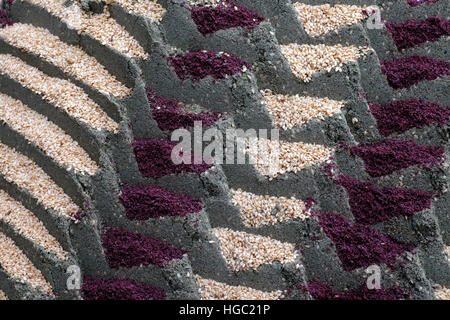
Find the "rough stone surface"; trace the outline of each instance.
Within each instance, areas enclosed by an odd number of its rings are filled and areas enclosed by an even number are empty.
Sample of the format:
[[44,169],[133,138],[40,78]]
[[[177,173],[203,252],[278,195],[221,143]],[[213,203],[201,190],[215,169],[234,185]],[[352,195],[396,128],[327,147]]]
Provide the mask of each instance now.
[[[0,37],[0,54],[12,54],[51,77],[72,81],[120,127],[116,132],[96,129],[58,109],[52,102],[6,75],[0,75],[0,91],[46,117],[77,142],[100,167],[94,176],[82,175],[62,167],[11,127],[0,126],[0,142],[33,160],[80,209],[73,221],[59,216],[54,210],[45,208],[27,191],[0,174],[0,189],[39,219],[68,255],[65,262],[21,234],[5,220],[0,222],[0,231],[18,246],[51,286],[55,295],[50,297],[0,269],[0,292],[10,299],[154,300],[165,299],[199,299],[206,296],[197,279],[209,284],[207,297],[257,298],[346,300],[433,299],[450,287],[450,266],[445,252],[450,244],[448,140],[449,101],[448,4],[444,0],[398,1],[303,0],[304,5],[379,5],[386,23],[377,29],[369,28],[366,19],[314,37],[306,32],[291,0],[237,0],[220,4],[216,1],[172,0],[158,1],[159,19],[124,6],[127,1],[77,0],[87,18],[105,11],[142,47],[147,59],[129,56],[123,47],[121,52],[84,33],[80,33],[46,10],[25,0],[6,1],[0,12],[0,30],[14,22],[40,27],[93,58],[130,91],[128,96],[114,97],[84,78],[67,72],[40,55],[20,48]],[[314,144],[334,151],[325,161],[274,177],[262,176],[253,164],[224,163],[227,153],[212,159],[175,164],[170,157],[177,144],[170,136],[179,128],[196,140],[194,123],[202,121],[202,135],[210,129],[227,141],[238,130],[279,129],[279,139],[286,144]],[[368,48],[364,54],[331,70],[316,72],[308,83],[295,78],[281,48],[294,43],[324,49],[334,46]],[[339,112],[312,119],[306,115],[298,116],[306,121],[286,129],[277,126],[261,92],[341,101]],[[265,239],[268,252],[274,243],[296,250],[290,261],[268,260],[260,265],[247,261],[254,269],[235,272],[228,263],[238,239],[222,244],[214,231],[227,229],[245,243],[253,239]],[[244,223],[239,207],[233,202],[233,189],[253,194],[259,207],[264,199],[299,199],[309,214],[269,220],[275,223],[259,224]],[[83,276],[81,290],[67,290],[67,267],[77,265]],[[382,289],[368,290],[366,268],[377,264],[382,274]],[[266,201],[264,216],[281,212],[277,201]],[[282,163],[297,161],[298,154],[284,153]],[[310,58],[321,65],[320,51]],[[254,255],[241,244],[242,256]],[[200,151],[206,150],[211,141],[203,141]],[[246,203],[246,210],[251,210],[252,203]],[[238,153],[230,152],[234,161]]]

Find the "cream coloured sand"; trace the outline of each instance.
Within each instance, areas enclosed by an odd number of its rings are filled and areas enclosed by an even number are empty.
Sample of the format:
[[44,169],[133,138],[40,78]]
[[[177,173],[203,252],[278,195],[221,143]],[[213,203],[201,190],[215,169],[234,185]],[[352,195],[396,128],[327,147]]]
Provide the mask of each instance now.
[[251,234],[245,232],[235,231],[225,228],[214,228],[213,233],[218,239],[220,248],[229,268],[235,271],[256,269],[263,264],[271,263],[277,261],[284,263],[294,262],[297,257],[294,244],[287,243],[283,243],[277,240],[262,236]]
[[337,4],[333,6],[329,4],[317,5],[309,5],[298,2],[293,4],[294,7],[302,22],[303,27],[308,35],[315,37],[320,36],[340,28],[341,27],[358,23],[368,17],[363,11],[367,8],[354,5],[343,5]]
[[243,286],[231,286],[223,283],[208,279],[201,278],[200,276],[196,276],[197,283],[199,288],[200,294],[202,300],[279,300],[282,296],[282,291],[278,290],[279,291],[266,292]]
[[305,82],[309,82],[314,74],[321,71],[325,71],[330,72],[331,70],[342,71],[342,65],[351,61],[355,61],[361,56],[371,50],[367,48],[360,48],[353,46],[345,46],[339,45],[329,46],[322,44],[316,45],[291,43],[291,44],[280,46],[282,53],[287,60],[294,75]]
[[247,151],[257,170],[261,175],[273,178],[291,172],[295,173],[305,168],[328,161],[334,150],[321,145],[298,142],[292,143],[261,138],[259,139],[252,139],[248,140],[248,147]]
[[37,244],[49,252],[51,252],[56,255],[60,260],[67,260],[67,254],[58,242],[48,231],[40,220],[20,203],[15,200],[4,191],[0,189],[0,219],[14,228],[19,233]]
[[39,167],[30,159],[4,144],[0,143],[0,172],[7,181],[15,184],[21,189],[25,190],[41,204],[47,209],[51,208],[57,212],[61,216],[73,218],[73,215],[81,210],[60,187]]
[[69,81],[58,78],[54,78],[27,64],[23,60],[8,54],[0,54],[0,73],[5,75],[18,82],[23,86],[42,96],[42,98],[51,103],[65,112],[70,116],[84,123],[97,130],[105,130],[117,133],[119,129],[119,125],[106,114],[97,103],[90,99],[86,93],[79,87]]
[[116,3],[128,11],[140,15],[142,15],[155,22],[161,22],[162,18],[166,11],[162,6],[155,1],[151,0],[106,0],[106,4]]
[[102,93],[108,94],[122,98],[130,94],[132,90],[121,83],[112,75],[93,57],[88,55],[79,47],[71,45],[65,43],[45,29],[22,23],[17,23],[0,29],[0,37],[7,43],[20,49],[38,56],[61,69],[65,73],[70,75],[83,82]]
[[49,12],[63,21],[71,28],[75,29],[80,33],[86,33],[104,45],[111,47],[124,54],[130,57],[134,57],[147,59],[148,55],[135,39],[125,30],[125,28],[115,21],[110,15],[107,6],[102,14],[90,14],[81,9],[80,5],[74,2],[71,6],[65,6],[66,0],[25,0],[31,3],[44,8]]
[[52,294],[52,289],[50,285],[46,280],[42,274],[32,263],[17,245],[9,238],[4,234],[0,232],[0,264],[2,268],[11,278],[23,283],[27,284],[47,294]]
[[297,218],[303,220],[309,217],[310,213],[306,208],[305,203],[293,197],[289,198],[283,197],[277,197],[265,195],[258,195],[238,189],[236,190],[231,190],[232,196],[232,203],[240,208],[240,211],[243,222],[247,227],[258,227],[264,225],[271,225]]
[[450,300],[450,289],[444,287],[441,289],[435,290],[435,295],[438,300]]
[[324,120],[327,118],[339,113],[345,104],[345,101],[338,101],[325,98],[308,97],[308,96],[273,94],[269,89],[260,91],[264,98],[264,102],[269,113],[272,116],[274,125],[285,130],[300,126],[314,119]]
[[96,163],[92,160],[83,148],[59,127],[42,115],[29,108],[21,102],[1,93],[0,94],[0,121],[5,123],[23,136],[30,142],[39,148],[46,154],[56,162],[70,171],[74,171],[81,174],[94,175],[99,168]]

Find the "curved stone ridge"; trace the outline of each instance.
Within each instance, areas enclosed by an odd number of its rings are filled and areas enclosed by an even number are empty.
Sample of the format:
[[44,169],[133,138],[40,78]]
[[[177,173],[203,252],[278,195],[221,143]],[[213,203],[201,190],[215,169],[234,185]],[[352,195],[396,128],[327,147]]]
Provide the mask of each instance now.
[[278,261],[282,263],[289,263],[293,262],[297,259],[298,255],[295,249],[295,245],[290,243],[285,243],[266,237],[239,231],[235,231],[225,228],[214,228],[213,232],[218,240],[220,248],[229,268],[234,271],[256,269],[261,265]]
[[264,102],[268,111],[273,118],[274,125],[283,129],[291,129],[314,119],[323,120],[340,112],[346,102],[333,100],[326,98],[320,98],[295,95],[291,95],[273,94],[271,90],[267,89],[260,91],[264,98]]
[[243,286],[231,286],[223,283],[208,279],[205,279],[199,276],[195,276],[198,284],[201,297],[202,300],[277,300],[282,298],[282,291],[278,290],[279,291],[266,292]]
[[30,286],[39,290],[48,295],[52,295],[52,289],[50,285],[39,270],[34,266],[28,258],[14,242],[4,234],[0,232],[0,266],[11,278],[23,283],[30,285]]
[[51,208],[59,214],[63,216],[72,218],[80,209],[60,187],[39,167],[30,159],[11,148],[5,145],[0,143],[0,172],[8,182],[14,183],[20,188],[25,190],[47,209]]
[[66,167],[70,171],[72,170],[78,173],[85,174],[94,175],[99,168],[98,166],[78,144],[58,126],[51,122],[44,116],[36,112],[21,102],[6,95],[0,93],[0,120],[22,135],[29,141],[45,152],[49,156],[62,166]]
[[276,197],[265,195],[258,195],[247,192],[240,189],[234,190],[232,188],[232,203],[240,208],[241,215],[244,225],[251,227],[258,227],[263,225],[274,224],[291,220],[292,219],[299,219],[304,220],[310,216],[307,206],[304,202],[293,197],[289,198],[283,197]]
[[310,36],[315,37],[323,35],[347,25],[355,24],[365,19],[368,15],[364,13],[365,6],[361,7],[354,5],[342,5],[338,4],[331,7],[329,4],[317,5],[310,5],[299,2],[293,3],[293,5],[302,22],[302,24],[305,30]]
[[49,12],[59,18],[71,28],[75,29],[80,33],[86,33],[104,45],[110,46],[125,55],[138,58],[147,59],[148,55],[135,39],[126,31],[124,27],[117,23],[111,16],[107,7],[104,8],[104,12],[100,14],[90,14],[83,11],[77,2],[69,6],[66,5],[67,0],[24,0],[44,8]]
[[86,54],[81,48],[64,43],[57,37],[51,34],[48,30],[27,24],[19,23],[0,29],[0,36],[4,41],[25,51],[36,55],[56,66],[66,73],[87,84],[100,92],[116,96],[122,98],[132,93],[131,90],[121,83],[112,75],[93,57]]
[[66,80],[51,77],[37,69],[27,64],[23,60],[8,54],[4,55],[0,55],[0,73],[7,76],[40,95],[47,101],[66,112],[68,115],[85,123],[96,130],[108,130],[117,133],[120,126],[106,114],[97,103],[90,99],[86,93],[81,88]]
[[40,220],[20,203],[9,196],[5,191],[0,189],[0,220],[1,220],[10,225],[22,235],[39,245],[46,250],[56,255],[60,260],[67,260],[67,254],[58,242],[48,231]]
[[353,46],[344,46],[340,45],[328,46],[324,44],[315,45],[291,43],[287,45],[280,45],[281,51],[282,53],[289,63],[292,71],[295,76],[305,82],[311,81],[314,74],[321,71],[325,71],[329,72],[333,70],[338,71],[342,71],[342,66],[346,63],[356,60],[370,49],[366,48],[360,48]]
[[126,279],[119,279],[115,278],[111,279],[93,279],[85,276],[81,289],[82,295],[84,300],[166,300],[166,295],[163,291],[148,284]]

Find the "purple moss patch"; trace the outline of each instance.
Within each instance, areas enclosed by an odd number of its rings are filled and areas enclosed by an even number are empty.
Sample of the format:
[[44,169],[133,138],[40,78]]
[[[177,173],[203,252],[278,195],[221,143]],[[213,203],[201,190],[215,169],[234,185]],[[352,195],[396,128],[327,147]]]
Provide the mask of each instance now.
[[81,292],[84,300],[162,300],[166,299],[166,295],[163,291],[148,284],[126,279],[93,279],[88,277],[84,277]]
[[192,198],[186,195],[177,193],[160,187],[150,186],[126,186],[121,189],[120,199],[126,210],[127,217],[132,220],[145,220],[153,218],[172,216],[185,216],[190,213],[199,212],[202,208],[202,204],[201,200]]
[[216,7],[200,6],[190,8],[191,16],[199,31],[204,35],[213,33],[219,30],[223,30],[235,27],[240,27],[248,29],[252,29],[259,25],[263,20],[265,19],[255,12],[250,10],[245,7],[236,4],[232,2],[224,2]]
[[356,221],[365,224],[373,224],[390,219],[397,216],[412,216],[414,213],[419,212],[430,207],[432,194],[418,190],[395,188],[383,188],[379,189],[369,182],[362,182],[342,175],[338,177],[337,182],[344,187],[348,195],[351,208]]
[[9,18],[6,13],[6,10],[2,9],[0,9],[0,28],[2,28],[6,26],[9,26],[14,24],[14,22],[10,19]]
[[367,173],[373,177],[380,177],[411,166],[418,165],[429,168],[441,162],[444,156],[444,148],[441,146],[428,146],[418,145],[412,140],[401,140],[385,139],[383,141],[371,144],[358,145],[350,148],[351,153],[361,158],[364,162]]
[[238,57],[230,53],[222,53],[207,51],[196,51],[194,52],[189,52],[183,55],[180,55],[168,58],[168,60],[174,68],[177,75],[182,81],[189,78],[193,81],[197,81],[211,75],[215,80],[220,79],[242,72],[244,67],[250,69],[251,65]]
[[415,7],[421,5],[425,3],[429,4],[431,3],[435,3],[439,1],[440,0],[407,0],[407,2],[411,7]]
[[422,21],[414,19],[412,19],[402,23],[390,22],[385,22],[385,24],[392,37],[395,44],[399,50],[410,48],[424,43],[428,41],[431,42],[437,41],[441,36],[450,36],[450,21],[434,16]]
[[436,103],[413,99],[396,101],[384,104],[369,103],[371,113],[373,114],[376,119],[379,130],[384,136],[388,136],[393,133],[402,133],[413,128],[421,128],[431,124],[445,125],[449,122],[450,116],[450,107],[443,107]]
[[80,210],[78,211],[72,215],[72,217],[79,221],[80,221],[84,218],[88,216],[92,215],[93,211],[91,210]]
[[[195,173],[200,174],[204,172],[212,166],[204,162],[200,164],[184,164],[186,163],[176,164],[172,161],[171,156],[172,150],[177,143],[169,140],[149,139],[136,139],[132,144],[140,172],[144,177],[159,178],[167,175],[174,174]],[[182,155],[180,152],[180,158]]]
[[347,293],[343,295],[346,300],[402,300],[407,298],[411,295],[407,291],[401,288],[396,287],[390,288],[383,288],[372,290],[368,289],[365,284],[357,288],[352,290]]
[[307,198],[303,200],[303,201],[305,205],[305,208],[306,210],[310,210],[317,202],[314,198],[310,197]]
[[310,293],[314,300],[333,300],[340,299],[341,297],[338,293],[333,290],[328,284],[315,280],[308,282],[308,286],[300,285],[299,284],[298,289],[301,290],[306,291]]
[[147,96],[152,112],[153,117],[157,122],[160,129],[165,131],[168,130],[174,130],[180,128],[188,129],[194,126],[194,121],[201,121],[203,126],[212,126],[223,114],[219,112],[213,112],[189,113],[182,109],[187,105],[174,99],[165,98],[157,95],[151,90],[147,88]]
[[381,70],[386,76],[389,84],[392,88],[397,89],[408,88],[413,85],[425,80],[433,80],[442,76],[450,75],[450,62],[443,60],[439,60],[426,56],[422,56],[415,54],[415,55],[403,57],[390,61],[383,61],[381,64]]
[[335,292],[328,284],[316,280],[312,280],[314,281],[309,282],[307,286],[303,288],[310,293],[312,297],[316,300],[401,300],[406,298],[410,295],[403,289],[394,287],[392,288],[383,288],[372,290],[368,289],[365,284],[357,288],[350,290],[346,292],[340,293]]
[[351,271],[358,268],[367,267],[374,264],[384,263],[392,270],[396,269],[395,261],[397,257],[414,248],[414,246],[398,242],[391,238],[384,235],[377,230],[358,223],[354,223],[346,220],[343,216],[335,214],[322,212],[318,214],[319,223],[328,237],[332,240],[335,245],[337,253],[346,271]]
[[162,267],[168,262],[174,259],[181,259],[186,252],[185,250],[176,248],[171,245],[154,238],[131,232],[115,228],[105,228],[102,237],[102,242],[107,260],[110,267],[115,268],[123,267],[128,268],[135,266],[146,266],[150,264],[156,265]]

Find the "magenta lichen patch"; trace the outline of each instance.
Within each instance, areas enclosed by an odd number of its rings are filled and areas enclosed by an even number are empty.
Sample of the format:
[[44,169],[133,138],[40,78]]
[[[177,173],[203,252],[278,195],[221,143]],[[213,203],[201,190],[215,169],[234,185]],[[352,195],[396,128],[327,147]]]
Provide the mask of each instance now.
[[364,161],[366,172],[373,177],[379,177],[390,174],[396,171],[416,165],[421,166],[426,168],[430,168],[440,163],[444,158],[444,147],[440,146],[425,146],[416,144],[413,140],[400,140],[387,139],[373,144],[364,144],[351,147],[349,152],[359,157]]
[[427,56],[421,56],[417,54],[400,58],[390,61],[383,61],[381,64],[381,70],[387,78],[387,80],[390,86],[395,89],[399,89],[408,88],[424,80],[433,80],[443,76],[447,76],[450,75],[450,62],[443,60],[434,59]]
[[236,4],[232,2],[223,2],[214,7],[201,5],[199,6],[190,8],[191,16],[199,31],[204,35],[213,33],[219,30],[223,30],[235,27],[241,27],[249,30],[253,29],[261,23],[265,19],[255,12],[250,10],[245,7]]
[[6,11],[7,10],[1,9],[0,10],[0,28],[4,28],[3,27],[12,25],[14,22],[7,16]]
[[406,290],[398,287],[374,289],[368,289],[366,283],[354,289],[340,293],[334,291],[328,284],[315,280],[314,281],[309,282],[307,286],[303,286],[302,289],[308,291],[315,300],[401,300],[406,299],[409,295]]
[[120,200],[125,208],[126,216],[132,220],[146,220],[152,218],[179,216],[185,216],[191,213],[195,213],[202,210],[202,203],[200,199],[195,199],[183,194],[177,193],[161,187],[151,186],[131,186],[125,185],[121,190]]
[[374,224],[382,221],[386,221],[397,216],[410,216],[425,209],[430,208],[432,194],[418,190],[397,188],[376,188],[371,182],[362,182],[352,178],[340,175],[336,181],[343,186],[347,193],[352,212],[355,218],[356,222],[364,224]]
[[93,214],[93,211],[91,210],[80,210],[73,214],[73,218],[78,221],[80,221],[86,217],[87,217]]
[[[167,175],[175,174],[176,175],[187,173],[193,173],[200,174],[209,169],[212,165],[203,162],[200,164],[194,164],[194,155],[191,156],[192,159],[191,164],[182,163],[176,164],[172,161],[171,154],[173,149],[178,143],[169,140],[149,139],[136,139],[132,144],[140,172],[145,177],[149,177],[157,179]],[[180,160],[183,155],[182,150],[179,154]]]
[[309,197],[303,200],[303,201],[305,205],[305,210],[308,211],[318,202],[314,199],[315,198]]
[[415,7],[421,5],[425,3],[429,4],[431,3],[435,3],[439,1],[440,0],[407,0],[407,2],[411,7]]
[[163,291],[148,284],[126,279],[119,279],[115,278],[109,279],[96,279],[85,277],[81,288],[82,296],[84,300],[166,300],[166,295]]
[[206,77],[209,76],[217,80],[243,72],[251,68],[251,65],[238,57],[230,53],[206,51],[196,51],[194,52],[189,52],[183,55],[180,55],[168,58],[168,60],[173,67],[179,79],[183,80],[190,79],[193,81],[197,81]]
[[219,112],[208,112],[192,113],[186,111],[186,104],[177,100],[163,97],[156,95],[152,90],[148,89],[146,91],[148,100],[151,108],[153,117],[157,122],[158,125],[161,130],[174,130],[180,128],[188,129],[194,126],[194,121],[201,121],[203,126],[205,127],[214,125],[217,120],[223,115]]
[[402,255],[407,251],[411,251],[415,246],[408,244],[404,244],[384,235],[379,231],[359,223],[354,223],[347,220],[341,215],[323,212],[317,214],[319,219],[319,223],[328,237],[332,240],[335,245],[337,253],[342,263],[343,267],[346,271],[351,271],[358,268],[367,267],[371,265],[384,263],[392,270],[396,270],[396,258]]
[[441,37],[450,35],[450,21],[433,15],[425,20],[420,20],[412,19],[402,23],[392,22],[385,22],[387,29],[390,33],[395,44],[399,50],[410,48],[420,45],[426,42],[433,42],[438,41]]
[[385,136],[395,133],[402,133],[413,128],[421,128],[431,124],[445,125],[449,122],[450,116],[450,107],[443,107],[436,103],[413,99],[395,101],[384,104],[369,103],[371,113],[372,113],[376,120],[380,133]]
[[102,242],[106,258],[110,267],[115,268],[123,267],[128,268],[139,266],[156,265],[162,267],[168,262],[174,259],[181,259],[187,251],[175,247],[152,237],[115,228],[106,227],[102,235]]

